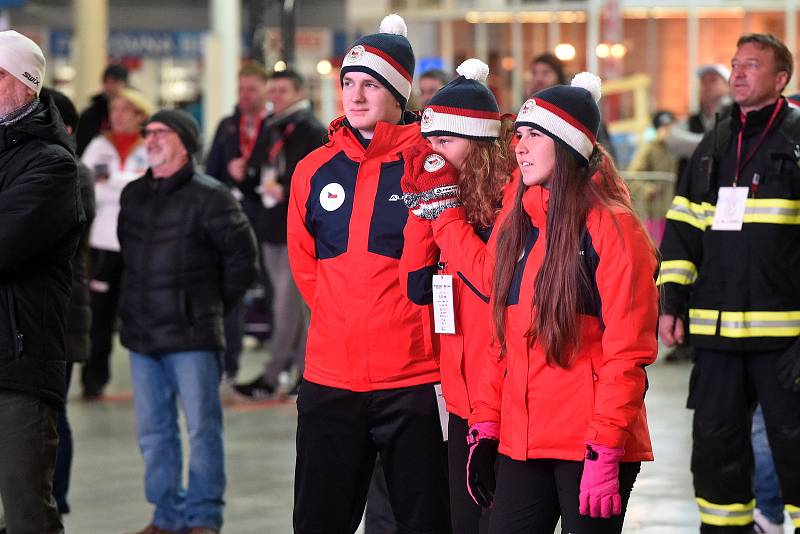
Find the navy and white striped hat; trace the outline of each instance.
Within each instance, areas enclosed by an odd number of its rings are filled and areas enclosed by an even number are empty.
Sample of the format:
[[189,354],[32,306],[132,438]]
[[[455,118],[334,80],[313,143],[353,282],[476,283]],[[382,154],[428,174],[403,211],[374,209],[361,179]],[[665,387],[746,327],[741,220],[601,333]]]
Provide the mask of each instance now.
[[404,20],[398,15],[392,14],[385,17],[382,21],[378,33],[364,36],[357,40],[345,56],[340,73],[340,82],[343,82],[344,75],[348,72],[364,72],[375,78],[392,93],[404,110],[411,92],[412,82],[415,65],[415,59],[412,47],[406,36],[407,28]]
[[600,124],[600,113],[597,103],[601,96],[601,79],[592,73],[584,72],[576,75],[573,79],[570,86],[558,85],[539,91],[523,104],[516,119],[515,127],[528,126],[536,129],[549,136],[567,148],[583,165],[587,165],[596,144],[596,139]]
[[460,76],[441,88],[430,100],[422,115],[421,130],[423,136],[453,136],[476,140],[495,140],[499,136],[501,117],[495,97],[485,84],[488,78],[489,70],[488,66],[478,59],[472,58],[463,62],[456,70]]

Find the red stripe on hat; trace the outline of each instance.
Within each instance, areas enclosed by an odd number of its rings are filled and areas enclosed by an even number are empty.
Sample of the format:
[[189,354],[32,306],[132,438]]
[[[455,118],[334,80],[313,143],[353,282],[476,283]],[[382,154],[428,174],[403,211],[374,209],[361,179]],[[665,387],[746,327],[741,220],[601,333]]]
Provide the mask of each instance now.
[[596,143],[595,135],[588,130],[583,124],[561,108],[550,103],[541,98],[534,98],[536,105],[544,108],[579,130],[588,137],[592,144]]
[[372,46],[363,45],[365,50],[380,57],[385,61],[391,65],[400,75],[404,77],[407,81],[412,82],[413,78],[412,75],[393,58],[381,50]]
[[501,116],[499,112],[474,110],[445,106],[433,105],[427,107],[432,109],[434,112],[455,115],[465,116],[470,118],[483,119],[500,120]]

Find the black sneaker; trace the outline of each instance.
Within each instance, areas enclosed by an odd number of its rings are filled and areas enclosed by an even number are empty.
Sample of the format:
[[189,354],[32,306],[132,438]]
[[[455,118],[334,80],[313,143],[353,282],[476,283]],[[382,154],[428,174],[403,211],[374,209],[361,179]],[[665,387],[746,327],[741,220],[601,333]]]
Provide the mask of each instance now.
[[260,375],[249,383],[234,385],[233,388],[237,394],[250,400],[264,400],[272,398],[275,392],[275,387],[265,381],[263,375]]

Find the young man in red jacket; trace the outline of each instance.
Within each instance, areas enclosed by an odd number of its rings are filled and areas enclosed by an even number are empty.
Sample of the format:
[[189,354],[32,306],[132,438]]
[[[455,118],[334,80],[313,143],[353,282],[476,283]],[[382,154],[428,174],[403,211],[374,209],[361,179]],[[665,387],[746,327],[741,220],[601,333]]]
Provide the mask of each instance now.
[[[392,506],[399,532],[442,533],[449,530],[446,468],[435,385],[440,378],[432,344],[429,307],[412,304],[401,291],[398,272],[407,213],[399,183],[405,168],[399,153],[413,144],[425,143],[412,117],[410,125],[404,111],[410,91],[415,59],[401,18],[392,14],[381,23],[381,33],[361,37],[347,53],[340,73],[345,117],[334,120],[329,129],[330,141],[299,162],[292,180],[288,219],[288,247],[292,271],[299,289],[311,309],[304,379],[299,391],[294,521],[295,533],[354,532],[360,522],[376,455],[381,454]],[[419,265],[420,277],[427,276],[434,266]]]

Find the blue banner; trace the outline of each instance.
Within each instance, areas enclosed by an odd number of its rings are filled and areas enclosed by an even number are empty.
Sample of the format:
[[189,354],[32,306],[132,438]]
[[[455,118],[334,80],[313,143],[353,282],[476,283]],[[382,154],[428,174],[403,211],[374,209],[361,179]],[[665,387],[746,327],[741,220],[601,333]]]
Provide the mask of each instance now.
[[[180,31],[176,32],[160,31],[113,31],[109,34],[108,45],[108,56],[118,59],[128,57],[155,58],[192,58],[197,59],[202,57],[204,32],[194,31]],[[56,56],[69,57],[71,53],[71,45],[72,31],[52,31],[50,49],[52,54]]]
[[445,67],[443,58],[439,57],[422,57],[417,60],[416,71],[418,73],[422,73],[432,69],[444,70],[444,66]]

